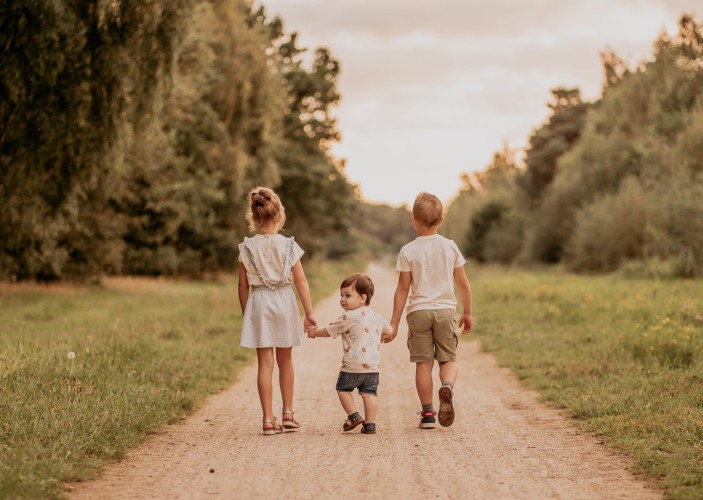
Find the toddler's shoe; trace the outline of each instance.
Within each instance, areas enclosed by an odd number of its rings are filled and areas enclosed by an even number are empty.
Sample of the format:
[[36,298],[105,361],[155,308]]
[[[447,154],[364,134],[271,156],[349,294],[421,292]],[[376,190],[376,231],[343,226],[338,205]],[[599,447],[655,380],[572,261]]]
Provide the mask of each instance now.
[[439,390],[440,407],[439,408],[438,419],[441,426],[446,427],[451,426],[454,420],[455,412],[453,402],[453,389],[451,385],[443,385]]
[[343,427],[343,432],[347,432],[352,430],[358,426],[364,423],[365,421],[358,412],[355,412],[349,415],[348,414],[348,419],[344,422]]
[[362,425],[361,433],[366,434],[375,434],[376,432],[376,427],[375,423],[364,422]]
[[437,412],[431,411],[422,411],[420,415],[421,415],[421,419],[419,425],[420,429],[434,429],[436,425],[435,423],[436,421],[435,417]]

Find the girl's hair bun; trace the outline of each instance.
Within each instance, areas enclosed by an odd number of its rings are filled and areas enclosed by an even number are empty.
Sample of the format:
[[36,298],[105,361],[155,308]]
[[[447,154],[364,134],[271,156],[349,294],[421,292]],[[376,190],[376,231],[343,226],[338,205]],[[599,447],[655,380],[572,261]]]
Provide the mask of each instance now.
[[247,210],[246,217],[251,229],[257,232],[258,228],[271,226],[272,222],[275,225],[277,230],[280,230],[285,222],[285,210],[277,194],[269,188],[260,186],[253,189],[249,192],[249,196],[250,204]]
[[264,206],[271,201],[271,195],[262,189],[252,193],[252,202],[257,206]]

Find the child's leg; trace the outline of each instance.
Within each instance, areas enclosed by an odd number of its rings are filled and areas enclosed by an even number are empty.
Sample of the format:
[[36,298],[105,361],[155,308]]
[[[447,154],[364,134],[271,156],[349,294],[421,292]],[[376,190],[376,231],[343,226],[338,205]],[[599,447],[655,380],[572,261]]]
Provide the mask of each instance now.
[[364,378],[362,383],[358,389],[363,401],[364,409],[364,417],[366,424],[372,424],[376,422],[377,408],[377,392],[380,379],[380,373],[369,373],[364,375]]
[[375,394],[365,393],[361,394],[364,406],[364,419],[366,423],[376,423],[377,407],[377,397]]
[[419,398],[422,405],[432,404],[433,400],[433,387],[432,376],[433,362],[416,362],[416,386]]
[[364,421],[357,411],[353,396],[352,391],[359,386],[359,374],[353,373],[349,373],[340,371],[336,386],[337,393],[340,401],[347,415],[347,419],[343,425],[343,430],[346,432],[355,428]]
[[347,415],[351,415],[357,411],[355,403],[353,396],[351,392],[341,391],[337,391],[339,399]]
[[454,386],[457,379],[458,373],[458,367],[456,361],[439,361],[439,375],[441,383],[444,384],[448,383]]
[[272,379],[274,363],[274,359],[273,348],[257,348],[258,369],[257,376],[257,386],[264,420],[272,420],[274,417],[272,409],[272,395],[273,391],[272,384]]
[[276,348],[276,360],[279,370],[279,383],[282,397],[283,411],[293,411],[294,379],[294,370],[292,356],[292,347],[290,348]]

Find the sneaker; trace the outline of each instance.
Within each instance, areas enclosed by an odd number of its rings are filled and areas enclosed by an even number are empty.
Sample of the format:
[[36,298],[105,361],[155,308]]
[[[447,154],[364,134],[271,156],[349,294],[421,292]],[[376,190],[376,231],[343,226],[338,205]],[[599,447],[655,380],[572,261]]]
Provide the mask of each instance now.
[[439,390],[439,396],[440,404],[438,416],[439,422],[441,426],[446,427],[451,426],[454,420],[455,412],[453,402],[453,390],[451,385],[443,385]]
[[432,411],[422,411],[420,415],[421,415],[421,419],[419,425],[420,429],[434,429],[436,424],[434,423],[436,422],[435,418],[436,412]]

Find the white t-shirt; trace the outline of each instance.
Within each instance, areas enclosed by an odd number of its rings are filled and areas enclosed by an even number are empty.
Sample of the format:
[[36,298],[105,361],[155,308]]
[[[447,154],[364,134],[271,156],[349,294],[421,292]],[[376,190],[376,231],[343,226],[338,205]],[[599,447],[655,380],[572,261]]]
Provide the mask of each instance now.
[[457,246],[455,242],[440,235],[436,234],[428,236],[419,236],[414,240],[402,247],[397,260],[396,271],[405,272],[410,272],[412,278],[406,313],[424,309],[443,309],[456,307],[457,301],[454,292],[454,281],[453,277],[454,269],[465,265],[466,261]]

